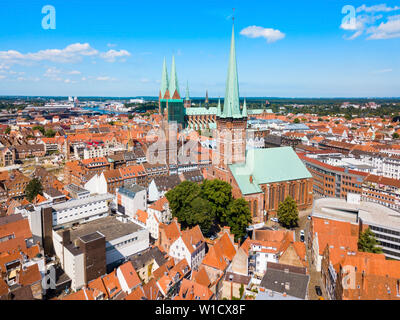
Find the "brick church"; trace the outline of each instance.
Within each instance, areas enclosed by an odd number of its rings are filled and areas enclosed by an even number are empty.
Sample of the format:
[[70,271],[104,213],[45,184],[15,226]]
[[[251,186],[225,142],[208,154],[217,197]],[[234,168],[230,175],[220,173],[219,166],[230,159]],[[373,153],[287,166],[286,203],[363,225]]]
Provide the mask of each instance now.
[[285,147],[265,149],[250,149],[246,151],[246,134],[248,114],[245,100],[241,109],[239,102],[239,89],[236,58],[234,27],[233,25],[227,79],[223,108],[218,104],[216,115],[217,138],[216,142],[217,148],[214,154],[214,165],[206,170],[207,179],[219,179],[227,182],[232,185],[232,193],[235,198],[242,197],[248,202],[252,215],[254,224],[266,221],[269,216],[276,214],[279,205],[289,194],[296,202],[300,211],[312,206],[313,201],[312,188],[312,176],[291,147]]

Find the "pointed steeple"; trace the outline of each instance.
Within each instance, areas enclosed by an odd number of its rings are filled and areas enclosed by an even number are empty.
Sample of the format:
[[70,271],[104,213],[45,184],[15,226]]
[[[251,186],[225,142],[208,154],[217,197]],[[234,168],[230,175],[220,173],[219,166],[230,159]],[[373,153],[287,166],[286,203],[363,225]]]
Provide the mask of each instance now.
[[163,68],[162,73],[161,86],[160,90],[161,94],[161,99],[164,98],[165,93],[169,87],[168,74],[166,64],[166,60],[164,56]]
[[186,95],[185,100],[188,101],[190,100],[189,93],[189,89],[188,80],[187,82],[186,91]]
[[169,86],[169,90],[171,99],[178,99],[180,98],[178,82],[177,73],[176,75],[175,59],[173,55],[172,59],[171,72],[171,76]]
[[217,114],[216,115],[217,117],[221,117],[221,106],[220,99],[218,99]]
[[247,110],[246,103],[246,99],[244,99],[244,102],[242,111],[242,115],[243,117],[247,117]]
[[226,83],[226,87],[223,111],[221,117],[226,118],[241,118],[242,116],[240,111],[239,102],[239,90],[237,70],[236,53],[235,46],[234,25],[232,25],[232,34],[230,50],[229,63],[227,78]]

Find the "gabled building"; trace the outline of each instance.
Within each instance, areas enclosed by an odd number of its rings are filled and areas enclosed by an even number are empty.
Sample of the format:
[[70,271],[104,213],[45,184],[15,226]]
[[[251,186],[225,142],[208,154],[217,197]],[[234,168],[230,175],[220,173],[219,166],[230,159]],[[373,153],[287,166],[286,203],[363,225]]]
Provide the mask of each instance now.
[[181,230],[180,224],[178,223],[176,218],[168,225],[160,224],[159,231],[159,236],[157,240],[157,244],[172,257],[178,260],[186,259],[191,269],[197,269],[200,265],[205,255],[205,240],[199,226],[196,226],[191,229]]

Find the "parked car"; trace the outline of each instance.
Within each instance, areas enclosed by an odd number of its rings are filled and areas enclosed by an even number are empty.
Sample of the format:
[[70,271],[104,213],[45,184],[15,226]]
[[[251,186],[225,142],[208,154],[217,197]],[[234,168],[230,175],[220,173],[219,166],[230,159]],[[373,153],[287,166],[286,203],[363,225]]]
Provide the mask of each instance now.
[[315,289],[316,293],[318,296],[322,296],[322,291],[320,287],[321,286],[315,286]]
[[307,218],[309,220],[311,220],[311,215],[308,215]]
[[303,236],[305,235],[304,230],[300,230],[300,235],[304,235]]
[[279,222],[279,219],[278,218],[274,218],[274,217],[270,219],[271,221],[275,222]]

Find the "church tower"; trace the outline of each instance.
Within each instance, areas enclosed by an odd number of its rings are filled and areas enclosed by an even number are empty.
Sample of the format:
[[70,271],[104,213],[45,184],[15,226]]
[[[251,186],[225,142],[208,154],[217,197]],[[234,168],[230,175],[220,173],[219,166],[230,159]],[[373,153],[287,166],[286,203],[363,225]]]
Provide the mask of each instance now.
[[189,86],[187,81],[186,92],[186,94],[184,102],[184,107],[186,108],[190,108],[191,104],[191,102],[189,94]]
[[159,114],[163,116],[165,121],[169,122],[176,122],[180,127],[184,127],[185,122],[185,118],[184,101],[180,96],[178,80],[175,64],[175,59],[173,55],[172,59],[171,72],[171,76],[172,77],[168,78],[168,73],[165,58],[164,59],[161,82],[161,86],[159,94]]
[[166,64],[166,60],[164,57],[162,73],[161,84],[159,95],[159,114],[163,115],[162,114],[163,112],[161,104],[161,100],[165,99],[169,99],[169,89],[168,91],[169,86],[168,73]]
[[229,59],[228,74],[227,73],[226,87],[223,110],[220,110],[220,103],[218,106],[216,120],[218,136],[217,137],[217,153],[219,153],[219,161],[217,167],[226,172],[229,164],[240,163],[245,163],[246,141],[247,115],[246,103],[240,111],[239,98],[239,90],[237,68],[235,42],[234,26],[233,24]]

